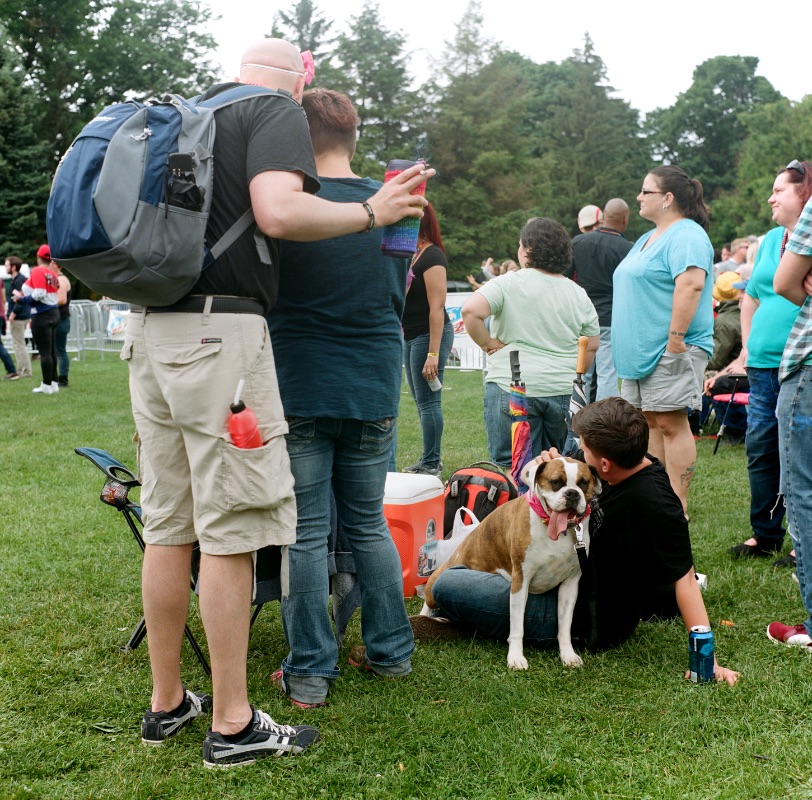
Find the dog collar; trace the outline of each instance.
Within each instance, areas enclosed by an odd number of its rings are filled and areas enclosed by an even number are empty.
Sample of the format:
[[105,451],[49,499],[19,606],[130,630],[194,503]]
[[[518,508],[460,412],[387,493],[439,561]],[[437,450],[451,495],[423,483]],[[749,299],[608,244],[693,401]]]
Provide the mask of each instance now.
[[[528,503],[530,507],[545,523],[549,523],[550,519],[550,515],[546,510],[537,496],[529,491],[526,495],[528,499]],[[591,513],[591,508],[588,503],[584,514],[575,518],[575,519],[568,523],[568,528],[574,527],[581,524]]]

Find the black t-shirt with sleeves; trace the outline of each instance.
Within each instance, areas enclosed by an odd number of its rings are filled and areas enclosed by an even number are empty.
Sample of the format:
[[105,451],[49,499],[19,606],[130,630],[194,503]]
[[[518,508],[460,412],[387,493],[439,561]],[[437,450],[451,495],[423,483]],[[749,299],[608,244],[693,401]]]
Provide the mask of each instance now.
[[688,526],[681,503],[673,491],[667,473],[660,462],[649,456],[653,463],[615,486],[604,485],[590,521],[589,581],[581,577],[575,621],[575,632],[586,641],[589,629],[589,589],[595,591],[597,641],[588,642],[592,648],[604,648],[617,645],[630,637],[641,619],[646,619],[664,609],[676,607],[673,585],[689,571],[693,562]]
[[[429,314],[430,310],[425,283],[425,272],[435,266],[442,266],[447,273],[447,260],[444,252],[437,246],[432,244],[426,247],[412,266],[413,278],[407,294],[402,321],[402,325],[405,339],[410,340],[422,335],[429,333]],[[445,311],[444,322],[450,321],[448,315]]]
[[[319,187],[307,120],[302,107],[290,97],[270,95],[241,101],[215,111],[216,131],[214,150],[214,180],[212,204],[206,235],[208,246],[213,245],[251,205],[249,182],[263,171],[288,171],[301,173],[304,177],[304,191],[315,194]],[[256,298],[268,313],[276,303],[279,279],[278,242],[265,236],[273,264],[269,266],[261,263],[254,240],[256,226],[252,226],[205,271],[189,294],[212,294]],[[239,84],[227,83],[214,86],[203,95],[204,101]]]
[[634,245],[618,231],[608,228],[598,228],[597,230],[577,236],[572,240],[573,254],[573,264],[565,274],[572,278],[584,288],[598,313],[600,326],[612,326],[613,276],[617,267]]

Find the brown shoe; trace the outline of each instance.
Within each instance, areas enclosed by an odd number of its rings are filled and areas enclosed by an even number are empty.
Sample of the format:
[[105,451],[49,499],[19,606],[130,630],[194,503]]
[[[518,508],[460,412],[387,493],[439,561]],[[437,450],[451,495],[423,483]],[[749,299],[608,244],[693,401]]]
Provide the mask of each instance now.
[[357,645],[352,647],[349,653],[348,661],[349,665],[355,668],[363,668],[368,670],[371,669],[366,660],[366,647],[363,645]]
[[439,640],[449,640],[471,638],[472,632],[454,625],[448,619],[440,617],[430,617],[422,615],[410,615],[409,619],[415,640],[426,642],[431,642]]
[[368,671],[371,674],[384,679],[394,681],[408,677],[408,674],[389,674],[376,672],[371,665],[367,662],[366,653],[366,646],[362,645],[357,645],[352,647],[349,653],[348,662],[350,666]]

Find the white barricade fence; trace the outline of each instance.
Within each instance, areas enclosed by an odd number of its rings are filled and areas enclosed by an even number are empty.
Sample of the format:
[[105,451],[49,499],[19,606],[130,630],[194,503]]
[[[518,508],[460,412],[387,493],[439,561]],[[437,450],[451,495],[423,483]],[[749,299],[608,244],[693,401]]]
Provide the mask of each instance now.
[[103,358],[106,351],[118,352],[123,342],[127,319],[129,315],[129,304],[123,302],[106,299],[101,301],[79,300],[71,302],[71,331],[69,335],[69,346],[71,342],[81,357],[85,350],[93,350],[101,352]]
[[[103,358],[105,351],[118,352],[122,345],[129,313],[129,305],[123,302],[106,299],[101,301],[75,300],[71,302],[71,329],[68,340],[69,348],[77,351],[79,359],[87,349],[101,352]],[[461,313],[462,304],[471,293],[448,293],[446,303],[446,310],[454,328],[454,343],[446,367],[464,370],[484,370],[486,359],[482,349],[473,342],[466,332]]]
[[475,344],[467,333],[462,319],[461,308],[466,299],[472,296],[470,292],[461,292],[457,293],[448,293],[446,300],[446,310],[454,329],[454,342],[451,354],[446,364],[446,368],[454,368],[462,370],[483,370],[485,366],[485,355],[481,348]]
[[100,307],[106,311],[107,315],[107,326],[106,331],[108,339],[121,345],[124,341],[127,322],[129,315],[129,304],[121,302],[108,300],[100,301]]

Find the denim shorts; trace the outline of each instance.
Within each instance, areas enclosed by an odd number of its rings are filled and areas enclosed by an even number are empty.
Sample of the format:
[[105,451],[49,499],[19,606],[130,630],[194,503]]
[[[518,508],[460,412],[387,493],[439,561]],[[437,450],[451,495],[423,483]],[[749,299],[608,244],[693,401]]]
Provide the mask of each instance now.
[[689,345],[684,353],[672,353],[666,350],[651,374],[639,380],[622,379],[621,396],[637,408],[645,412],[695,411],[701,409],[702,385],[704,372],[709,356],[703,349],[695,345]]

